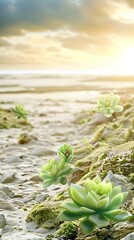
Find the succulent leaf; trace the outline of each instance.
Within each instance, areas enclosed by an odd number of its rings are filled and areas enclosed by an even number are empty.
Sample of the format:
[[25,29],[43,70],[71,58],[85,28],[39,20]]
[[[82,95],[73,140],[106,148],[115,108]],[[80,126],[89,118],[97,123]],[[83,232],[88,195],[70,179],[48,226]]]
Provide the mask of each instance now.
[[94,180],[96,184],[102,183],[101,182],[101,180],[99,176],[97,174],[97,176],[93,178],[93,182]]
[[95,211],[89,208],[85,207],[81,207],[80,209],[84,212],[90,214],[94,214],[95,212]]
[[84,187],[85,187],[87,191],[90,191],[95,189],[97,185],[95,182],[95,181],[88,179],[85,181]]
[[110,203],[108,207],[110,209],[119,208],[121,205],[123,201],[123,195],[124,194],[120,193],[118,194],[114,197],[113,198]]
[[105,198],[105,199],[100,200],[97,205],[98,210],[99,209],[103,209],[107,207],[109,203],[109,198]]
[[94,214],[96,215],[92,215],[89,217],[89,221],[90,221],[96,225],[96,226],[100,227],[104,227],[108,225],[109,221],[104,217],[98,214]]
[[121,193],[122,189],[120,185],[115,187],[114,188],[111,194],[110,193],[110,198],[112,198],[118,194],[119,193]]
[[67,182],[67,178],[63,176],[63,178],[62,176],[59,182],[63,185],[65,185]]
[[80,212],[81,213],[82,212],[80,208],[79,209],[79,205],[78,207],[75,203],[71,202],[63,202],[61,206],[65,208],[67,210],[73,213],[77,213]]
[[[91,191],[92,196],[93,196],[96,201],[99,201],[100,197],[95,193],[97,192]],[[105,196],[106,196],[106,195],[105,194]]]
[[92,223],[86,218],[84,218],[80,223],[80,227],[85,234],[89,234],[95,229],[96,225]]
[[98,185],[95,190],[96,193],[101,194],[105,194],[113,192],[112,191],[112,183],[103,183],[103,182],[99,184]]
[[75,187],[75,186],[72,187],[71,185],[70,190],[70,194],[72,199],[79,204],[86,206],[85,205],[85,200],[83,195],[79,192],[78,191]]
[[124,221],[128,220],[131,216],[131,214],[130,213],[126,211],[123,211],[121,212],[117,215],[112,215],[109,217],[111,220],[118,221]]
[[94,198],[90,192],[88,192],[86,199],[86,206],[92,209],[98,208],[97,207],[97,202],[95,198]]
[[66,210],[64,210],[60,213],[59,217],[65,221],[71,221],[79,219],[85,216],[85,214],[83,213],[79,213],[79,212],[75,214],[70,212]]

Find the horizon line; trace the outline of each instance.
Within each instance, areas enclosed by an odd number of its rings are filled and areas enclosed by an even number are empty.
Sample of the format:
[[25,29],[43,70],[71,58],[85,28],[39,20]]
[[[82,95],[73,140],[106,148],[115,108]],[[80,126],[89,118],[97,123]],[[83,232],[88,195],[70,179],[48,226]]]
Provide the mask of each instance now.
[[28,74],[32,74],[36,75],[36,74],[53,75],[83,75],[101,76],[99,75],[108,76],[134,76],[134,72],[132,73],[122,72],[122,73],[118,71],[101,70],[59,70],[61,69],[57,70],[31,70],[33,69],[25,70],[12,70],[14,69],[2,70],[0,68],[0,75],[17,74],[15,75]]

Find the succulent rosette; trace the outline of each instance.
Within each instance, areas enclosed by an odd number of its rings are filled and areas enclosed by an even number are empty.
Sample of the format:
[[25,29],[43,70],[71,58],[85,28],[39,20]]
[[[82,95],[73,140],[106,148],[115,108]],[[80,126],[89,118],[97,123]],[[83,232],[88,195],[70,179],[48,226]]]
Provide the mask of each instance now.
[[126,192],[122,192],[121,186],[114,186],[113,182],[107,181],[101,181],[97,175],[93,180],[87,179],[84,184],[84,187],[77,184],[72,184],[69,188],[69,193],[71,200],[63,202],[61,206],[65,209],[59,214],[62,220],[67,221],[80,220],[80,227],[85,234],[89,234],[97,227],[101,228],[106,226],[109,224],[109,220],[119,221],[118,222],[127,220],[131,217],[130,213],[121,209],[120,208],[126,197],[128,193]]
[[22,119],[20,118],[26,119],[28,115],[28,113],[26,109],[25,109],[23,105],[16,105],[15,108],[12,108],[13,113],[15,114],[18,119]]
[[61,146],[60,147],[58,150],[58,154],[59,158],[64,158],[66,162],[70,162],[73,158],[74,150],[71,146],[70,144],[65,144]]
[[97,102],[97,107],[98,111],[104,113],[105,116],[107,117],[111,117],[114,112],[121,112],[123,109],[123,107],[119,105],[120,97],[118,94],[111,93],[109,94],[105,94],[100,96]]
[[72,172],[72,168],[70,164],[66,163],[64,159],[62,158],[59,160],[57,160],[53,159],[49,160],[47,164],[43,166],[40,173],[40,177],[44,180],[44,187],[47,187],[51,185],[52,184],[60,183],[62,184],[66,184],[67,182],[67,178],[66,176],[70,174]]

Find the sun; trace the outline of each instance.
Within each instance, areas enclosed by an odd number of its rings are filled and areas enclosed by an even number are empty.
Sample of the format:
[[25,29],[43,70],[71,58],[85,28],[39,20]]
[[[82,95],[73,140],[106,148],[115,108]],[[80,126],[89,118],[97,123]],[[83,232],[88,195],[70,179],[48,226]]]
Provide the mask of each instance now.
[[134,46],[132,47],[128,47],[121,55],[118,61],[118,66],[121,72],[121,73],[129,75],[134,75]]

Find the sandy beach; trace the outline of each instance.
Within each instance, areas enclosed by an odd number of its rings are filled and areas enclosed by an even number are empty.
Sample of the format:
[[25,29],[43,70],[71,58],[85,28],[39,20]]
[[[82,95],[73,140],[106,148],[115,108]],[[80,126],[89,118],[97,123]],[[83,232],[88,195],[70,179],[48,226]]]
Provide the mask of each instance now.
[[[57,186],[53,185],[47,190],[43,188],[42,181],[39,177],[39,172],[42,165],[46,163],[47,160],[55,156],[56,152],[61,144],[68,143],[75,147],[85,137],[91,137],[82,129],[81,125],[76,124],[76,119],[81,115],[84,119],[85,113],[95,108],[97,99],[100,94],[108,92],[115,92],[121,95],[134,96],[134,81],[129,79],[126,81],[120,79],[113,84],[113,81],[99,80],[92,80],[90,81],[86,78],[85,80],[74,78],[73,80],[63,79],[52,79],[35,81],[20,80],[10,79],[0,79],[0,108],[7,110],[12,108],[17,104],[22,104],[29,111],[29,115],[28,119],[32,127],[15,128],[5,129],[0,129],[1,140],[0,147],[0,213],[4,217],[5,223],[0,231],[1,239],[4,240],[44,240],[45,236],[49,234],[47,229],[40,227],[38,227],[36,223],[32,222],[27,223],[26,220],[28,213],[35,204],[40,203],[46,199],[48,195],[51,197],[55,196],[60,192],[66,188],[60,185]],[[32,140],[26,144],[20,144],[19,139],[21,134],[27,134],[32,136]]]

